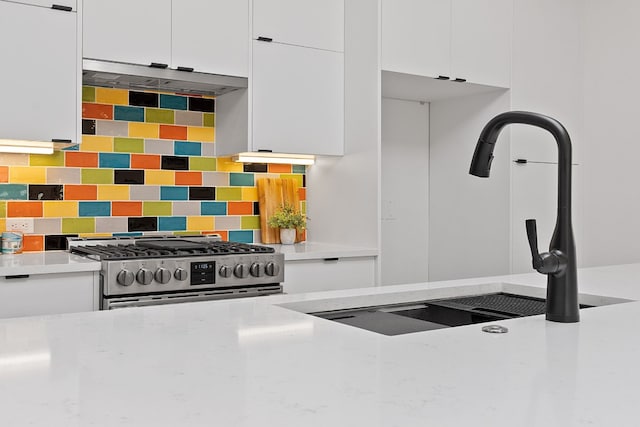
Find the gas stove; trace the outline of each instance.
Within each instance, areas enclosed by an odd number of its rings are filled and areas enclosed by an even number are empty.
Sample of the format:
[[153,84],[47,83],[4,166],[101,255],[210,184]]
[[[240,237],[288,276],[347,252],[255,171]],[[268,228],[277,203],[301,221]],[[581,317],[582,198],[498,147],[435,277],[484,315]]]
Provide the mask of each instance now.
[[267,295],[281,292],[284,279],[284,256],[270,247],[250,244],[222,241],[219,235],[181,237],[177,236],[151,236],[97,239],[69,238],[69,252],[101,261],[100,282],[103,309],[227,298]]

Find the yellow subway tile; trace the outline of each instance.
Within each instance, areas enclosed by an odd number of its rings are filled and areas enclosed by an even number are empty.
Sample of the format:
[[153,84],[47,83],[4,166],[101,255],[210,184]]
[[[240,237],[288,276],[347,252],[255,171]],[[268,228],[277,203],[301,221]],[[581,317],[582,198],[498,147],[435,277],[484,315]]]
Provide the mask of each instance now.
[[128,105],[129,103],[129,99],[128,90],[96,87],[95,90],[95,103],[109,104]]
[[103,200],[118,201],[129,200],[130,194],[128,185],[98,185],[97,190],[97,200]]
[[83,135],[82,138],[82,142],[80,145],[80,151],[101,152],[113,152],[113,137],[107,136]]
[[112,237],[112,233],[79,233],[79,237],[84,238],[88,238],[107,237]]
[[4,219],[0,219],[0,231],[6,231],[6,220]]
[[213,142],[215,137],[215,133],[214,128],[210,127],[193,127],[189,126],[187,129],[188,133],[188,140],[190,141],[209,142]]
[[257,187],[243,187],[242,190],[242,200],[245,201],[258,201],[258,194]]
[[129,122],[129,137],[148,138],[157,139],[159,136],[159,124],[153,123],[149,123]]
[[214,218],[206,216],[195,216],[191,217],[187,217],[187,231],[209,231],[214,230]]
[[57,151],[50,155],[38,154],[30,154],[30,160],[29,164],[32,166],[64,166],[65,160],[65,155],[64,151]]
[[9,183],[43,184],[46,183],[46,167],[34,167],[14,166],[9,169]]
[[145,185],[175,185],[175,172],[171,170],[146,170],[145,175]]
[[78,217],[78,201],[43,201],[44,217]]
[[219,172],[243,172],[243,165],[244,164],[232,161],[230,157],[219,157],[215,160],[217,161],[216,170]]
[[302,175],[298,174],[280,174],[280,178],[285,179],[290,179],[294,180],[298,187],[302,187],[303,185],[303,180]]

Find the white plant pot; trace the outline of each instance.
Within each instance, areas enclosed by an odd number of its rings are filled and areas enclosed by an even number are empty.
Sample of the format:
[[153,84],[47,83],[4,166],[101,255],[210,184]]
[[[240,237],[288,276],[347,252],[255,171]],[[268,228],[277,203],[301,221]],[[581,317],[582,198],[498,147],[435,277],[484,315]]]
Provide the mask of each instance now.
[[280,229],[280,239],[282,244],[294,244],[296,237],[296,230],[295,228],[293,229]]

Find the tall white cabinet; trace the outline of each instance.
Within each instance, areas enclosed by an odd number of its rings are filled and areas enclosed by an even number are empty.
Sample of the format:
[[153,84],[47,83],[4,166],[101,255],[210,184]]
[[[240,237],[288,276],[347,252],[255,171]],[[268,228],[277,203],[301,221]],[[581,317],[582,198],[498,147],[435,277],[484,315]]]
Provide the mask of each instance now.
[[80,116],[79,106],[80,76],[80,62],[78,40],[80,29],[75,1],[64,1],[54,7],[50,1],[47,5],[42,1],[27,1],[20,3],[0,1],[0,52],[3,62],[0,88],[3,100],[0,104],[0,138],[45,141],[60,140],[78,143]]

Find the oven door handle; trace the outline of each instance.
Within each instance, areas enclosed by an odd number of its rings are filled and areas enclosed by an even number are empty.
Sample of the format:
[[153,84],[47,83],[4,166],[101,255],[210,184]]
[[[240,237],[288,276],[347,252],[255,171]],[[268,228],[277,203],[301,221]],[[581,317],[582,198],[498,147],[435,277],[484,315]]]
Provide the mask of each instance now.
[[216,297],[212,295],[194,295],[190,296],[184,296],[167,298],[155,299],[131,300],[121,300],[123,301],[113,300],[107,301],[107,309],[113,309],[135,307],[153,306],[178,303],[193,302],[211,300]]

